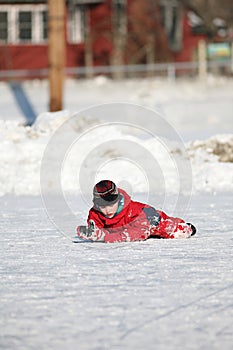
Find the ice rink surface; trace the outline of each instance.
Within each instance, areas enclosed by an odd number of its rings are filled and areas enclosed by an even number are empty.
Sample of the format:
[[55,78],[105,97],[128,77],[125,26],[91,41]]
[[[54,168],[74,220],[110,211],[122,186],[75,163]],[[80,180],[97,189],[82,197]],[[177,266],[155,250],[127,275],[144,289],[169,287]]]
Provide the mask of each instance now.
[[[0,83],[0,203],[1,209],[0,226],[1,240],[0,269],[1,275],[0,302],[0,350],[129,350],[133,349],[144,350],[231,350],[233,343],[233,274],[232,251],[233,245],[232,200],[233,178],[232,148],[233,122],[233,79],[209,77],[205,83],[195,80],[180,80],[173,84],[161,79],[130,80],[115,82],[103,77],[98,77],[92,81],[67,81],[65,89],[65,107],[68,117],[73,113],[96,104],[123,101],[159,110],[165,117],[167,122],[179,133],[188,147],[193,169],[193,192],[189,208],[181,217],[197,226],[198,232],[193,238],[182,240],[158,240],[152,239],[142,242],[113,244],[95,243],[72,243],[76,225],[85,223],[87,209],[79,192],[75,190],[70,200],[76,216],[75,222],[67,222],[68,231],[63,233],[50,221],[40,196],[40,167],[44,149],[56,126],[56,121],[66,113],[48,114],[37,129],[26,129],[22,125],[25,121],[5,83]],[[47,83],[42,81],[24,82],[24,88],[35,110],[39,114],[46,112],[48,103]],[[168,183],[166,197],[166,212],[172,215],[174,184],[166,158],[162,158],[158,147],[150,144],[150,140],[136,140],[137,144],[153,151],[155,158],[161,157],[161,166],[165,172]],[[143,188],[138,182],[137,174],[130,170],[128,165],[124,171],[128,184],[132,184],[134,199],[144,201]],[[150,195],[150,204],[160,209],[163,198],[156,192]],[[83,141],[79,146],[79,155],[84,152],[89,146]],[[213,147],[219,150],[226,160],[221,160],[213,152]],[[69,185],[72,179],[69,171],[63,182]],[[121,173],[110,167],[110,171],[120,179]],[[50,117],[55,124],[54,129],[49,130]],[[114,137],[119,137],[118,131],[110,129]],[[99,152],[95,163],[103,161]],[[106,162],[113,157],[109,152]],[[70,169],[76,172],[78,166]],[[58,206],[54,203],[54,211]]]
[[[210,349],[232,349],[233,337],[233,301],[232,256],[233,239],[232,208],[232,195],[227,193],[214,195],[196,195],[192,197],[186,219],[194,223],[198,228],[197,236],[184,240],[157,240],[153,239],[143,242],[111,244],[97,243],[74,243],[55,228],[48,218],[39,197],[4,196],[0,199],[2,212],[1,225],[1,287],[0,294],[1,304],[0,343],[1,349],[121,349]],[[79,221],[83,220],[83,212],[76,214]]]

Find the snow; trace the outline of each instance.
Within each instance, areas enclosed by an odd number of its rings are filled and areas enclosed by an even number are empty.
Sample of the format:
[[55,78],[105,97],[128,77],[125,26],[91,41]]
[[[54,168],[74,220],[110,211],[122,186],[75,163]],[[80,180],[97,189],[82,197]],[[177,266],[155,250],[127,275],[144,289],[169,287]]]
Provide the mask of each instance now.
[[[232,198],[229,194],[217,195],[208,194],[193,196],[187,216],[191,222],[195,222],[199,230],[198,235],[186,240],[150,240],[143,242],[112,244],[90,243],[72,244],[70,239],[59,233],[48,219],[39,197],[9,196],[3,197],[1,201],[3,220],[1,224],[2,251],[1,256],[1,324],[1,349],[107,349],[154,349],[156,344],[156,349],[232,349],[232,318],[233,314],[232,279]],[[80,221],[84,218],[81,209],[77,217]],[[75,201],[82,203],[82,199],[78,196]]]
[[[232,79],[209,77],[205,83],[195,80],[180,80],[172,84],[163,79],[138,79],[114,82],[101,76],[91,81],[67,80],[65,92],[65,110],[54,113],[47,113],[47,83],[38,81],[25,82],[24,86],[38,114],[37,122],[31,127],[23,127],[24,119],[14,102],[7,85],[0,82],[0,150],[1,256],[1,288],[0,349],[7,349],[148,349],[231,349],[233,341],[232,245],[233,137],[233,84]],[[187,240],[150,240],[143,242],[112,244],[90,243],[72,243],[76,225],[84,224],[91,201],[91,189],[95,181],[108,176],[131,194],[134,199],[147,202],[168,213],[179,215],[199,228],[197,235]]]
[[[90,191],[96,180],[106,177],[112,177],[114,181],[118,183],[123,180],[138,192],[146,192],[149,187],[157,192],[175,193],[179,192],[182,176],[189,178],[190,186],[183,191],[204,192],[233,190],[232,156],[233,152],[233,134],[218,134],[206,140],[184,142],[173,126],[163,120],[159,113],[139,106],[125,103],[110,103],[102,105],[94,106],[73,115],[68,111],[52,113],[45,112],[38,116],[36,123],[31,127],[25,127],[16,121],[0,120],[0,145],[2,165],[0,172],[0,195],[8,194],[25,195],[40,195],[40,170],[48,159],[51,169],[55,161],[60,163],[62,188],[64,192],[72,193],[84,190],[82,182],[86,182],[88,177],[93,180],[84,186],[86,191]],[[109,111],[116,109],[126,110],[126,115],[116,116],[112,113],[113,120],[108,121],[105,115],[109,116]],[[49,188],[56,186],[52,170]],[[134,117],[133,121],[127,114],[131,110]],[[101,117],[94,118],[95,113]],[[59,147],[61,152],[56,152]]]

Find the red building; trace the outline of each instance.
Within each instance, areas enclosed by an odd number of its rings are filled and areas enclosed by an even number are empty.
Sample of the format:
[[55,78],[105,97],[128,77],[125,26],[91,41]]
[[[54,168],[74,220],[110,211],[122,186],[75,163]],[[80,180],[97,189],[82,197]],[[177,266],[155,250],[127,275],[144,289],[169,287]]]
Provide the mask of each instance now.
[[[65,27],[66,43],[66,67],[81,67],[87,65],[111,65],[150,63],[173,61],[189,61],[193,59],[193,53],[199,40],[204,35],[193,34],[187,12],[180,7],[179,1],[174,0],[69,0],[66,3]],[[0,70],[39,70],[48,68],[47,48],[48,30],[47,1],[37,0],[17,0],[0,1]]]

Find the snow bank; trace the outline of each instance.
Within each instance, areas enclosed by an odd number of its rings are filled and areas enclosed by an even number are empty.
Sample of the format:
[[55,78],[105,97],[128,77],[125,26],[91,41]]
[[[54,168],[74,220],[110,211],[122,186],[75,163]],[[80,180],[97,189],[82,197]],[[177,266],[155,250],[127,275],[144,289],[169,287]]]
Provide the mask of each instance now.
[[198,150],[203,150],[206,156],[206,160],[207,158],[208,160],[210,155],[215,155],[217,156],[219,161],[222,162],[233,162],[233,136],[228,134],[226,135],[220,135],[212,137],[205,141],[195,141],[190,144],[190,154],[195,154]]
[[[157,190],[161,189],[169,193],[173,193],[179,190],[179,181],[181,174],[177,174],[177,156],[180,160],[190,161],[192,166],[193,193],[202,192],[233,191],[233,135],[217,135],[205,141],[197,141],[186,144],[187,154],[176,144],[169,143],[169,149],[165,148],[162,139],[143,139],[135,135],[129,135],[113,125],[99,128],[91,128],[97,121],[86,117],[80,118],[72,124],[73,132],[77,137],[77,142],[71,145],[65,156],[61,175],[62,190],[73,193],[79,191],[79,176],[81,170],[94,181],[101,178],[110,177],[118,183],[125,181],[127,191],[133,188],[137,192],[145,192],[147,188],[148,173],[155,170],[151,164],[144,170],[140,162],[144,158],[150,158],[157,163],[157,170],[155,176],[155,182],[159,184]],[[14,121],[0,121],[0,155],[1,159],[0,178],[0,195],[11,194],[21,195],[25,194],[36,195],[40,193],[40,174],[41,164],[46,147],[53,137],[56,130],[71,117],[67,110],[55,113],[45,113],[39,116],[36,123],[31,127],[25,127]],[[128,146],[132,144],[138,147],[137,156],[140,161],[130,161],[123,156]],[[116,140],[122,146],[115,148]],[[59,144],[56,151],[59,156]]]

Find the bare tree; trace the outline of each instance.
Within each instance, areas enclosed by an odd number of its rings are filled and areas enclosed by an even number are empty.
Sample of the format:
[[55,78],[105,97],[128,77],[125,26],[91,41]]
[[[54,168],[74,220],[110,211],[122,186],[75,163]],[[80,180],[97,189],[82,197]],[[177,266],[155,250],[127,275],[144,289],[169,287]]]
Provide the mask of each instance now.
[[168,39],[161,22],[159,7],[159,1],[151,0],[132,0],[129,5],[129,13],[128,17],[129,25],[129,30],[127,46],[127,51],[128,63],[132,64],[145,62],[149,64],[160,60],[164,61],[169,59],[170,52],[168,44]]

